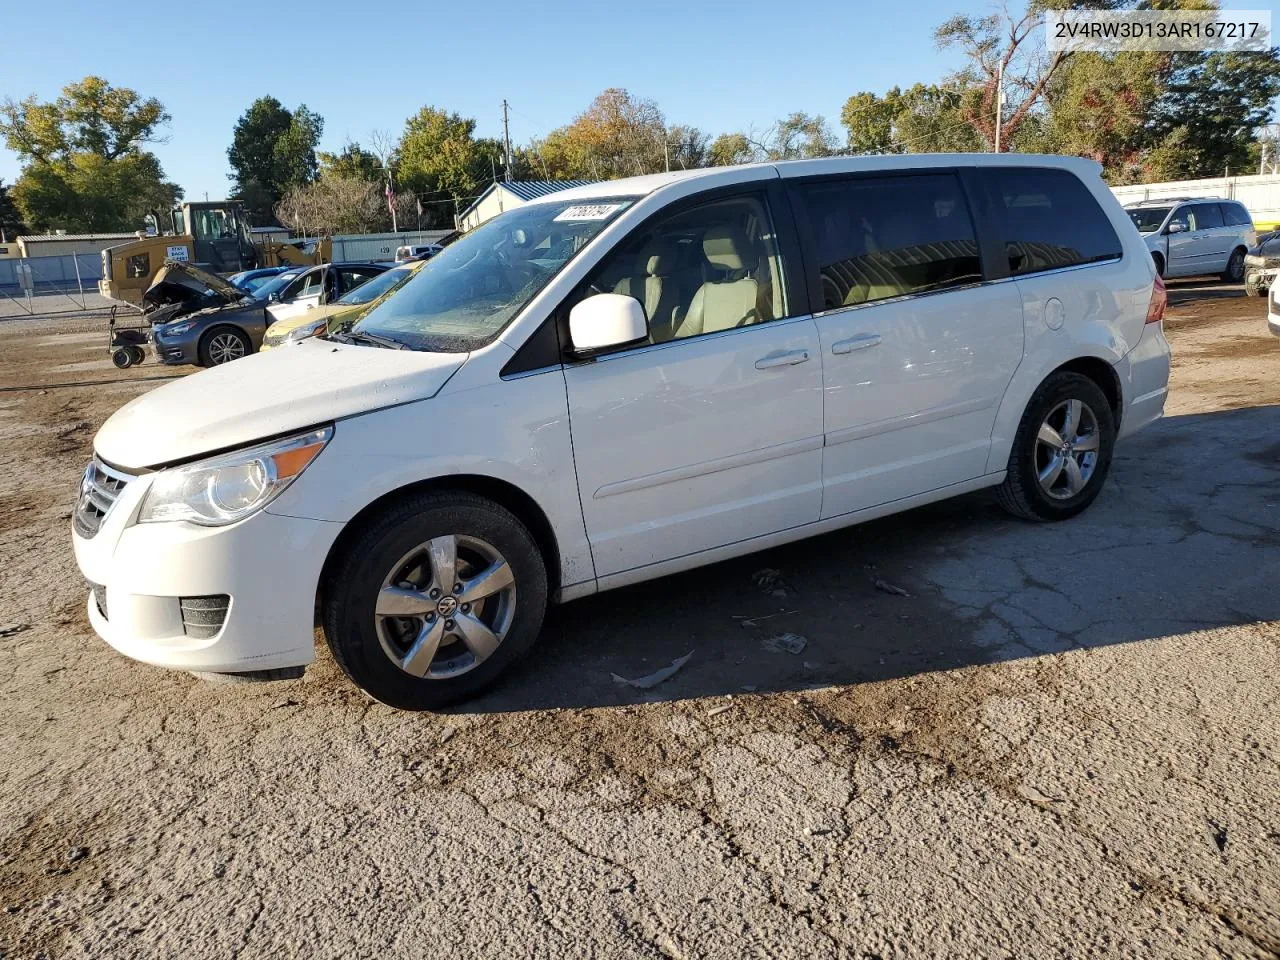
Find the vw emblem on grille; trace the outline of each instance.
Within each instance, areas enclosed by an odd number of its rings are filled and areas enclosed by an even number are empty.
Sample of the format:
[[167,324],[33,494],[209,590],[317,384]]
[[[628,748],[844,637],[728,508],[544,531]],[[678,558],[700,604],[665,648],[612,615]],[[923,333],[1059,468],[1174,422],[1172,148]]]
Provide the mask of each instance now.
[[79,492],[78,508],[82,510],[87,509],[90,505],[90,495],[95,483],[96,475],[96,467],[91,463],[87,468],[82,479]]

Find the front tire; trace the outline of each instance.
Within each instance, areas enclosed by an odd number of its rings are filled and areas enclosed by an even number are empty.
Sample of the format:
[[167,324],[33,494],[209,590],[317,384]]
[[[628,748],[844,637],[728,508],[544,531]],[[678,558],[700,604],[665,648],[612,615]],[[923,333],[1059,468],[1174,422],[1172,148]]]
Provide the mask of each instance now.
[[1079,373],[1060,371],[1047,378],[1032,396],[1016,432],[1004,482],[997,489],[998,502],[1006,511],[1020,518],[1035,521],[1053,521],[1071,518],[1087,508],[1099,494],[1110,467],[1115,441],[1115,422],[1108,399],[1094,381]]
[[252,352],[252,346],[248,336],[240,329],[229,326],[222,326],[211,329],[201,338],[198,350],[198,356],[201,366],[210,367],[233,361],[248,355]]
[[548,587],[544,560],[534,538],[514,514],[494,502],[464,492],[419,494],[403,499],[377,516],[346,547],[324,583],[323,625],[327,643],[344,674],[374,699],[400,709],[423,710],[441,708],[477,694],[528,651],[539,635],[547,602]]

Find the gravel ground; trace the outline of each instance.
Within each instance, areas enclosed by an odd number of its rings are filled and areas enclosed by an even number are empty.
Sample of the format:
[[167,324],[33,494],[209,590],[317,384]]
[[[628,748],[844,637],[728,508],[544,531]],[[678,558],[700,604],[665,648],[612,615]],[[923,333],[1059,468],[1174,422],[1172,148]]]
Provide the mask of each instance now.
[[[1264,305],[1229,288],[1178,283],[1167,328],[1176,360],[1168,418],[1121,446],[1103,497],[1080,519],[1047,528],[1008,520],[984,493],[567,606],[554,613],[530,662],[487,697],[449,714],[409,715],[375,705],[344,683],[326,650],[300,681],[219,687],[121,659],[91,635],[69,541],[69,507],[97,425],[119,404],[182,368],[103,369],[102,322],[0,324],[0,559],[8,570],[0,610],[0,957],[733,957],[1277,957],[1280,940],[1280,341],[1266,334]],[[611,681],[648,673],[692,651],[685,669],[647,693]],[[808,638],[801,653],[772,652],[763,642],[784,631]]]

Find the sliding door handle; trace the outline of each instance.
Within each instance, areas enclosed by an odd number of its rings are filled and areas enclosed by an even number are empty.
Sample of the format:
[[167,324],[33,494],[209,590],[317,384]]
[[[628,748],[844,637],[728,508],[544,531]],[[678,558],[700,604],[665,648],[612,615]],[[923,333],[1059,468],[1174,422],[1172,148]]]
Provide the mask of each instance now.
[[880,344],[881,338],[880,334],[864,333],[832,344],[832,353],[838,355],[851,353],[856,350],[868,349]]
[[797,350],[799,351],[778,352],[769,354],[757,360],[754,365],[757,370],[761,370],[794,365],[805,362],[810,358],[809,350]]

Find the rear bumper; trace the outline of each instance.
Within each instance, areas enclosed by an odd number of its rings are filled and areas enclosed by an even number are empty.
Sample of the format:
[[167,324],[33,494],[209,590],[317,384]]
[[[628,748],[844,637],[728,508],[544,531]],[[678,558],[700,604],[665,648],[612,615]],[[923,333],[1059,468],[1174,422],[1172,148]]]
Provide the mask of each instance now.
[[1136,347],[1114,365],[1121,383],[1124,405],[1119,436],[1123,438],[1162,417],[1167,396],[1171,363],[1171,352],[1163,331],[1162,323],[1145,324],[1142,337]]

